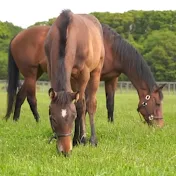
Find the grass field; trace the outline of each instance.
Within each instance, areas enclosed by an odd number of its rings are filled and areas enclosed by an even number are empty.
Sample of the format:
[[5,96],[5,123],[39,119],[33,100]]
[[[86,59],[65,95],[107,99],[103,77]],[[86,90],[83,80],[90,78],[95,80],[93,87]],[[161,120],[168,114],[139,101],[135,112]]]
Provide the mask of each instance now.
[[[136,93],[120,94],[116,94],[115,107],[115,123],[113,124],[108,123],[107,120],[104,91],[100,91],[98,94],[98,108],[96,116],[96,129],[98,140],[98,147],[93,147],[88,144],[85,146],[79,146],[74,148],[71,157],[66,158],[57,154],[55,141],[48,145],[48,139],[52,135],[48,117],[48,109],[49,99],[46,93],[38,93],[38,107],[41,118],[40,123],[36,124],[28,105],[26,101],[22,108],[20,120],[16,123],[11,119],[8,121],[0,120],[0,176],[135,176],[139,175],[146,176],[150,175],[155,176],[170,176],[175,175],[176,171],[176,95],[170,95],[166,94],[164,98],[163,109],[165,121],[165,127],[162,129],[158,129],[150,128],[146,125],[142,123],[136,110],[138,102],[138,98]],[[6,95],[4,92],[0,92],[0,119],[4,116],[6,109]],[[90,131],[88,117],[87,120],[87,136],[90,137]]]

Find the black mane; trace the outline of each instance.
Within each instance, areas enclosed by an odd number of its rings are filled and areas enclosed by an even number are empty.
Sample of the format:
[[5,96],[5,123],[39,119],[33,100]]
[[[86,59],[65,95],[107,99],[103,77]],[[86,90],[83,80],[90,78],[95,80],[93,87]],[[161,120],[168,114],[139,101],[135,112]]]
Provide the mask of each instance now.
[[57,19],[56,21],[56,25],[58,29],[59,33],[59,49],[58,47],[59,52],[59,56],[58,61],[59,61],[58,68],[59,72],[58,79],[58,83],[60,90],[65,90],[66,88],[66,67],[64,62],[65,58],[66,50],[65,52],[67,41],[67,29],[69,25],[71,22],[71,13],[73,13],[69,10],[63,10],[60,15]]
[[151,71],[145,60],[143,58],[135,48],[125,40],[123,39],[121,35],[116,32],[111,28],[107,25],[103,24],[102,25],[104,36],[109,41],[111,41],[114,53],[118,53],[120,57],[120,61],[124,64],[125,69],[130,72],[132,68],[136,67],[135,68],[136,71],[138,76],[146,82],[149,88],[150,92],[151,93],[157,86],[155,80]]

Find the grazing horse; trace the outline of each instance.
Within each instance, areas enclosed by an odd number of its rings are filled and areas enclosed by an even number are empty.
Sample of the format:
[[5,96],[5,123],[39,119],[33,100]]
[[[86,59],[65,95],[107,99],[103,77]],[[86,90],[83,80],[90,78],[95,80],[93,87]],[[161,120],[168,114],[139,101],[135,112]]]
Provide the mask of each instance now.
[[[73,144],[75,145],[80,142],[85,143],[85,110],[87,109],[89,115],[91,128],[91,136],[90,141],[92,145],[96,145],[97,143],[94,124],[94,117],[96,110],[96,93],[99,86],[101,71],[103,66],[105,54],[103,40],[103,33],[101,25],[97,19],[92,15],[87,15],[75,14],[68,10],[63,10],[60,15],[55,21],[51,27],[46,38],[45,47],[45,51],[48,59],[49,69],[49,76],[52,88],[49,89],[49,93],[51,100],[49,111],[52,128],[57,138],[57,147],[58,151],[63,153],[66,156],[72,149],[71,137],[73,124],[75,120],[75,131],[73,140]],[[85,102],[85,90],[87,86],[87,98]]]
[[[39,26],[35,27],[32,27],[26,30],[22,31],[12,39],[9,46],[8,61],[8,86],[7,90],[8,94],[7,99],[8,100],[7,105],[7,111],[5,117],[6,121],[9,118],[14,108],[14,112],[13,119],[18,121],[20,114],[21,107],[26,97],[29,104],[32,112],[37,122],[39,119],[39,115],[37,110],[36,89],[36,81],[43,73],[47,71],[47,62],[44,50],[44,41],[48,32],[49,28],[48,26]],[[19,71],[24,77],[24,82],[21,87],[17,94],[17,91],[19,80]]]
[[[131,80],[138,93],[140,102],[138,103],[141,108],[137,109],[147,118],[145,114],[147,109],[149,105],[146,106],[146,101],[145,95],[149,94],[154,93],[159,95],[159,103],[155,103],[149,108],[153,108],[153,114],[155,110],[155,116],[162,117],[162,105],[161,107],[162,94],[161,90],[164,85],[160,87],[157,86],[153,77],[150,70],[140,54],[136,50],[135,48],[126,41],[116,32],[111,28],[108,25],[102,24],[104,36],[105,57],[104,64],[101,75],[101,81],[105,81],[106,100],[106,104],[108,111],[108,118],[110,122],[114,120],[113,114],[114,108],[114,99],[115,91],[117,83],[117,79],[122,72]],[[14,116],[14,120],[18,120],[21,106],[24,100],[27,95],[27,92],[33,95],[35,101],[35,86],[37,78],[43,73],[47,71],[47,62],[45,56],[43,45],[47,34],[50,28],[49,26],[36,26],[25,30],[21,32],[14,38],[10,44],[9,51],[9,56],[8,71],[9,75],[8,94],[8,106],[7,111],[6,118],[9,118],[12,111],[13,104],[14,104],[18,81],[17,77],[18,73],[18,68],[24,77],[24,84],[22,89],[17,95]],[[146,88],[146,92],[142,97],[142,92],[140,87],[143,87],[143,83]],[[33,80],[31,86],[27,86],[29,79]],[[35,111],[37,113],[36,104],[31,107],[35,107]],[[139,77],[138,81],[135,81],[135,77]],[[151,97],[150,101],[154,99]],[[131,72],[127,71],[131,69]],[[133,69],[131,67],[133,64]],[[11,46],[13,43],[13,47]],[[157,116],[156,111],[158,114]]]
[[105,80],[106,88],[107,98],[107,102],[110,98],[110,100],[107,104],[108,108],[111,109],[111,114],[113,110],[114,97],[116,82],[121,73],[124,73],[129,79],[137,90],[139,98],[139,102],[137,110],[143,116],[145,120],[149,125],[155,123],[159,126],[162,127],[164,123],[163,118],[162,108],[162,104],[163,96],[162,89],[165,85],[158,86],[156,83],[151,71],[149,67],[141,55],[137,51],[134,47],[127,42],[117,33],[111,28],[108,25],[102,24],[103,30],[104,39],[105,53],[105,60],[101,75],[101,80]]

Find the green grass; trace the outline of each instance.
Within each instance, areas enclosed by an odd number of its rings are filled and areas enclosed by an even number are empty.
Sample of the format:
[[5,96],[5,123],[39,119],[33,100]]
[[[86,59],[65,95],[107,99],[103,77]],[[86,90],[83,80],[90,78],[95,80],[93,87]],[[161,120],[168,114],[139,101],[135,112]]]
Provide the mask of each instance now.
[[[146,125],[142,123],[136,110],[138,102],[137,94],[133,93],[121,94],[116,94],[115,107],[115,123],[113,124],[108,123],[107,120],[104,91],[99,91],[98,98],[98,106],[95,123],[98,140],[98,147],[93,147],[88,144],[85,146],[79,146],[74,148],[70,157],[66,158],[57,154],[55,141],[48,145],[48,139],[52,135],[48,117],[48,109],[49,99],[46,93],[38,93],[38,107],[41,117],[41,121],[37,125],[26,101],[22,108],[20,120],[16,123],[11,119],[8,121],[0,120],[0,176],[56,176],[127,176],[147,175],[158,176],[168,176],[175,175],[176,169],[176,95],[165,95],[164,100],[163,109],[165,121],[165,127],[162,129],[158,129],[150,128]],[[0,119],[4,116],[6,109],[6,95],[4,92],[0,92]],[[87,136],[90,137],[89,121],[87,117]]]

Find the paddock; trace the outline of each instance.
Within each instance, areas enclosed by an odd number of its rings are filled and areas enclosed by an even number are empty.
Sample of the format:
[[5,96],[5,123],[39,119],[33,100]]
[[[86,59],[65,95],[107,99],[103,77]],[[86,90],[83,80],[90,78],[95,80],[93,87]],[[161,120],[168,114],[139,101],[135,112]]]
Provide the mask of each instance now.
[[[38,105],[39,112],[41,116],[40,122],[37,124],[34,120],[28,104],[25,102],[21,112],[21,117],[18,122],[14,122],[11,117],[7,122],[4,120],[0,120],[0,175],[51,175],[74,176],[83,175],[87,176],[94,175],[98,176],[102,175],[104,176],[109,175],[113,176],[122,175],[175,175],[176,159],[175,151],[176,143],[175,144],[176,138],[175,132],[176,126],[176,96],[172,93],[164,92],[164,97],[163,108],[165,124],[164,128],[162,129],[149,128],[146,124],[143,124],[136,110],[138,99],[137,93],[133,91],[126,92],[125,88],[121,93],[118,89],[115,98],[115,120],[113,124],[107,122],[105,98],[104,88],[100,87],[97,95],[98,101],[97,113],[95,119],[95,125],[97,133],[98,142],[99,142],[97,147],[93,147],[88,144],[85,146],[74,147],[71,157],[67,158],[57,155],[55,148],[55,140],[48,145],[48,140],[52,133],[49,122],[48,113],[49,98],[47,92],[47,84],[41,86],[37,93]],[[0,119],[4,116],[6,109],[6,94],[4,90],[0,92]],[[89,122],[87,117],[87,128],[89,133]],[[88,138],[91,134],[87,133]]]

